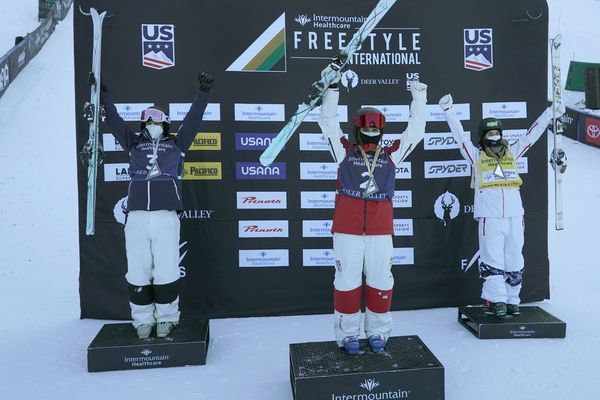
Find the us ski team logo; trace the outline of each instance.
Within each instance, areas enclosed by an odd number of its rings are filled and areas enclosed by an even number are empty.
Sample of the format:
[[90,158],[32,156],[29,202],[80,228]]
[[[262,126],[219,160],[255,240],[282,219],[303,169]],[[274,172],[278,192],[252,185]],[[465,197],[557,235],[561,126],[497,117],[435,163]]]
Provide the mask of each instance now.
[[485,70],[493,67],[493,43],[492,39],[493,35],[493,30],[490,28],[484,28],[480,29],[464,29],[464,68],[477,71]]
[[174,25],[154,24],[142,24],[142,62],[143,66],[159,70],[175,66],[175,52]]
[[225,70],[232,72],[286,72],[286,59],[285,22],[285,12],[279,17]]

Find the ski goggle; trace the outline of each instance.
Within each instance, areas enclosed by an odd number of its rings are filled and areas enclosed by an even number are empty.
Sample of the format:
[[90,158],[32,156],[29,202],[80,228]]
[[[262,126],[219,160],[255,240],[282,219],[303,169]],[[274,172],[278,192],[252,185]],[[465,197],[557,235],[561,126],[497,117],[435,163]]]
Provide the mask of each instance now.
[[384,114],[374,113],[366,113],[364,114],[354,116],[353,121],[353,125],[362,128],[374,128],[381,129],[384,127],[386,122]]
[[141,112],[141,116],[140,118],[141,122],[146,122],[150,120],[154,122],[165,122],[169,123],[170,121],[169,116],[167,115],[163,112],[159,110],[153,108],[149,108],[144,110]]

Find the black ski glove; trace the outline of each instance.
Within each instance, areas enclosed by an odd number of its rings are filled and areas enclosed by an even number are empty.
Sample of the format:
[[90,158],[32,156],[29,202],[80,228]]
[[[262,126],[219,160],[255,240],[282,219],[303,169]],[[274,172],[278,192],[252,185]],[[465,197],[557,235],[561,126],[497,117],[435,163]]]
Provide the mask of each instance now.
[[[91,86],[96,84],[96,80],[95,76],[93,72],[90,72],[88,76],[88,85]],[[107,86],[101,81],[100,87],[100,91],[105,94],[108,90]]]
[[213,77],[207,74],[202,72],[203,73],[200,73],[198,77],[199,85],[199,89],[207,93],[209,93],[211,88],[213,84]]

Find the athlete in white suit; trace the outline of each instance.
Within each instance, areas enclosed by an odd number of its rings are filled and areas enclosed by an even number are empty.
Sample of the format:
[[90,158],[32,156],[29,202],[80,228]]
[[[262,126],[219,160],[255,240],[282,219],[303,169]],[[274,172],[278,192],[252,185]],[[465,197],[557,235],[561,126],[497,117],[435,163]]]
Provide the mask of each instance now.
[[[517,170],[517,160],[524,155],[546,130],[552,119],[552,107],[547,108],[522,137],[510,144],[502,138],[502,124],[497,118],[485,118],[480,122],[478,132],[480,141],[478,146],[474,145],[463,129],[460,121],[454,112],[452,96],[448,94],[440,99],[439,104],[444,111],[453,136],[458,144],[462,156],[472,164],[472,186],[475,192],[474,199],[474,217],[479,223],[478,231],[480,252],[480,260],[479,269],[480,277],[484,279],[481,296],[494,314],[499,317],[504,317],[508,314],[518,314],[524,267],[522,249],[524,242],[524,212],[520,192],[522,181]],[[558,104],[559,115],[565,114],[564,105]]]

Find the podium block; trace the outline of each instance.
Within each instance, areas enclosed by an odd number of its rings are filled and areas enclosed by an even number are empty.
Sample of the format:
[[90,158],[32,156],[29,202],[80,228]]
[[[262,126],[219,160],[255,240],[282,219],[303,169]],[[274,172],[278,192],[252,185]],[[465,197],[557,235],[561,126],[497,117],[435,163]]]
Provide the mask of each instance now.
[[508,316],[504,319],[500,319],[490,314],[486,313],[486,308],[482,306],[476,306],[474,307],[460,307],[458,311],[458,321],[473,334],[480,339],[513,339],[536,338],[564,338],[566,335],[566,323],[537,306],[524,306],[520,307],[521,314],[512,316]]
[[290,376],[294,400],[385,399],[444,400],[444,367],[424,344],[418,336],[389,337],[385,350],[380,353],[372,353],[366,340],[360,340],[362,354],[358,355],[349,355],[339,348],[335,341],[308,343],[290,344]]
[[205,365],[209,339],[209,320],[181,320],[168,337],[164,338],[156,338],[154,329],[151,337],[147,339],[139,339],[136,332],[131,323],[107,324],[103,326],[88,348],[88,372],[172,367],[190,365]]

